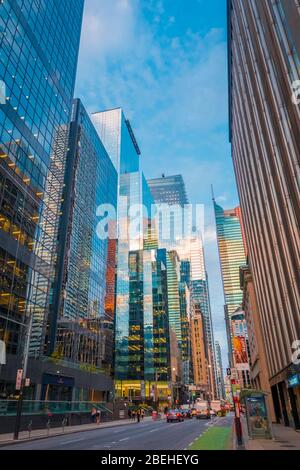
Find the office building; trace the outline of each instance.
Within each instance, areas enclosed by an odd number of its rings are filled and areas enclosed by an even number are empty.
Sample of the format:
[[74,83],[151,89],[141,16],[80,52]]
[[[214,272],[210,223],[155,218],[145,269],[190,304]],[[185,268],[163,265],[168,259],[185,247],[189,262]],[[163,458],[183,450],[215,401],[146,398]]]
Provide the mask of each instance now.
[[148,179],[148,184],[154,200],[156,204],[161,204],[178,205],[182,207],[188,204],[188,199],[183,178],[182,175],[168,176],[162,175],[162,178]]
[[[183,214],[183,210],[189,203],[184,182],[182,175],[170,176],[163,175],[161,178],[147,180],[155,202],[159,207],[170,206],[171,211],[169,220],[170,224],[170,235],[169,239],[165,239],[165,232],[164,220],[157,219],[158,226],[159,246],[167,246],[169,250],[176,250],[181,262],[189,261],[190,265],[190,298],[193,305],[197,304],[203,315],[207,357],[210,357],[211,367],[214,378],[212,382],[214,390],[214,394],[216,394],[215,366],[214,365],[215,359],[213,333],[211,312],[209,294],[208,280],[205,267],[204,250],[203,244],[200,233],[194,230],[193,219],[193,215],[187,215],[187,211]],[[194,307],[190,307],[192,312]]]
[[272,400],[270,384],[268,379],[269,375],[269,371],[266,353],[266,349],[261,324],[260,315],[258,309],[256,297],[254,289],[253,277],[250,270],[250,267],[247,265],[240,268],[240,273],[241,287],[243,291],[243,299],[242,310],[244,311],[247,324],[248,342],[249,346],[250,370],[251,389],[264,390],[267,394],[266,399],[271,417],[274,422],[276,419]]
[[300,78],[300,51],[299,30],[300,16],[299,1],[295,0],[271,2],[232,0],[228,2],[230,129],[230,138],[232,145],[232,153],[243,216],[248,249],[249,265],[251,270],[268,365],[268,373],[277,421],[300,428],[300,367],[292,361],[294,341],[299,340],[300,326],[300,247],[299,236],[300,214],[299,164],[300,146],[300,114],[297,93],[297,82]]
[[222,356],[221,347],[219,341],[215,341],[216,362],[217,380],[218,395],[220,399],[224,399],[225,401],[225,390],[224,377],[224,373],[222,361]]
[[[76,99],[73,103],[72,119],[67,137],[68,152],[59,230],[57,272],[53,292],[53,314],[49,327],[49,336],[51,340],[51,355],[79,368],[90,371],[89,388],[85,387],[75,390],[75,397],[88,400],[95,399],[102,400],[108,398],[108,392],[112,390],[112,384],[107,377],[112,373],[114,312],[106,305],[107,299],[114,287],[114,279],[110,271],[115,265],[114,250],[111,244],[117,241],[110,232],[111,239],[106,238],[96,231],[101,218],[98,212],[102,205],[111,205],[116,215],[117,206],[117,173],[89,117],[80,100]],[[111,225],[115,225],[117,220],[111,219],[106,222]]]
[[0,80],[4,82],[6,91],[5,102],[0,104],[0,254],[1,262],[0,303],[0,338],[5,343],[7,355],[6,365],[2,367],[0,385],[3,395],[8,396],[15,393],[16,370],[21,368],[25,336],[31,332],[32,342],[31,359],[28,372],[32,384],[26,388],[26,396],[30,398],[40,398],[43,376],[56,366],[37,360],[49,352],[50,345],[49,326],[52,316],[52,305],[57,249],[57,240],[67,152],[65,137],[70,120],[83,10],[83,0],[75,0],[71,2],[58,2],[54,0],[38,3],[32,0],[21,2],[8,0],[1,3],[1,30],[0,43],[1,57]]
[[195,311],[191,319],[190,324],[191,349],[192,351],[193,377],[193,382],[195,389],[196,396],[206,399],[212,399],[210,379],[211,376],[208,369],[209,363],[208,365],[207,352],[205,346],[205,336],[203,318],[201,312]]
[[[204,249],[201,236],[198,232],[193,230],[193,215],[188,215],[182,211],[189,203],[183,178],[181,175],[171,176],[167,176],[163,175],[161,178],[151,179],[148,182],[154,201],[158,208],[166,206],[170,206],[170,215],[169,219],[170,227],[169,231],[165,230],[165,226],[164,221],[157,216],[159,247],[167,246],[169,250],[176,251],[181,262],[188,262],[190,267],[189,283],[190,295],[190,311],[192,312],[196,309],[201,312],[204,325],[205,341],[205,346],[206,354],[212,376],[211,385],[213,389],[213,396],[217,396],[215,366],[215,356],[212,321],[207,273],[205,268]],[[169,232],[170,236],[167,240],[165,234]]]
[[[181,338],[181,314],[179,292],[180,268],[176,253],[158,249],[156,227],[151,212],[153,199],[146,180],[140,170],[140,151],[130,123],[125,117],[121,108],[92,114],[92,120],[117,171],[119,188],[118,197],[118,237],[117,260],[115,329],[115,368],[114,372],[117,398],[142,399],[167,403],[175,395],[171,383],[175,384],[181,380],[182,368],[180,352]],[[146,206],[148,214],[133,214],[131,210],[141,204]],[[137,231],[132,230],[138,226]]]
[[243,296],[240,286],[240,266],[246,265],[246,247],[245,240],[243,236],[241,213],[240,208],[225,210],[213,199],[215,213],[217,237],[223,285],[225,303],[224,307],[229,353],[229,363],[232,364],[233,354],[233,342],[231,326],[231,317],[242,304]]

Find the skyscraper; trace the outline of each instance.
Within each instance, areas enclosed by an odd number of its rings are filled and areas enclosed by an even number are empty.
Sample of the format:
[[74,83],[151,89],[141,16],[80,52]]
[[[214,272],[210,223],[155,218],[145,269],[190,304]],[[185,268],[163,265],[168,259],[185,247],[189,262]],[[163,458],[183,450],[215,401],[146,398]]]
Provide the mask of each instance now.
[[217,385],[220,399],[225,399],[225,393],[224,374],[222,360],[222,356],[221,349],[219,341],[215,341],[216,361],[217,382]]
[[203,397],[210,399],[211,397],[210,374],[209,376],[207,353],[205,345],[205,334],[203,321],[203,317],[200,312],[195,312],[191,319],[190,326],[191,348],[192,353],[193,375],[193,382],[196,389],[197,394]]
[[299,165],[300,145],[300,131],[299,106],[297,94],[297,82],[300,78],[300,51],[299,30],[300,18],[299,1],[295,0],[271,2],[232,0],[228,2],[229,48],[230,136],[234,164],[245,227],[250,268],[252,273],[269,369],[269,377],[277,419],[300,428],[300,405],[299,366],[292,362],[293,344],[300,336],[300,247],[299,236],[300,214]]
[[[166,250],[158,250],[155,226],[151,217],[151,207],[153,199],[146,180],[140,169],[140,150],[130,124],[120,108],[93,114],[92,119],[118,174],[118,233],[115,322],[115,376],[117,397],[125,397],[135,400],[148,399],[159,400],[168,403],[168,397],[172,395],[172,390],[169,385],[174,375],[174,382],[180,374],[181,365],[178,361],[178,344],[181,332],[180,328],[179,273],[178,263],[175,256]],[[143,203],[147,209],[148,215],[132,213]],[[137,227],[136,233],[132,232],[132,227]]]
[[185,187],[184,181],[181,175],[171,176],[164,175],[160,178],[148,180],[149,186],[156,204],[170,206],[170,236],[167,240],[164,235],[164,222],[158,221],[158,234],[160,247],[167,246],[169,250],[177,251],[181,263],[189,262],[190,273],[189,277],[190,287],[191,316],[195,310],[203,317],[203,323],[205,344],[204,347],[206,351],[207,363],[210,367],[213,379],[211,383],[214,395],[216,394],[215,358],[213,332],[211,311],[209,294],[208,279],[205,267],[204,250],[202,239],[200,234],[192,230],[191,221],[184,215],[183,210],[189,203]]
[[229,353],[229,360],[232,364],[233,343],[232,345],[231,317],[238,308],[242,305],[243,297],[242,291],[240,285],[240,266],[246,265],[246,252],[242,229],[241,214],[239,208],[224,210],[214,199],[214,204],[216,223],[217,236],[221,269],[225,302],[225,320],[226,324]]
[[[2,270],[0,289],[0,339],[4,340],[7,352],[7,364],[2,370],[0,387],[7,393],[14,393],[16,370],[21,367],[21,357],[23,353],[24,339],[32,317],[32,343],[36,359],[48,351],[49,341],[47,325],[50,319],[57,249],[57,239],[66,160],[65,132],[69,123],[73,96],[83,9],[83,0],[75,0],[71,2],[43,1],[37,3],[33,0],[24,2],[9,0],[1,3],[1,28],[0,45],[1,57],[0,80],[4,82],[6,91],[5,103],[0,103],[0,255]],[[40,396],[37,384],[41,384],[40,375],[27,390],[28,396]],[[39,364],[33,367],[43,367]]]
[[[72,120],[66,137],[68,150],[58,242],[58,255],[57,272],[53,292],[53,313],[49,327],[49,336],[51,340],[51,353],[74,366],[94,370],[95,374],[90,375],[89,386],[101,400],[107,396],[100,396],[100,392],[107,392],[108,381],[102,379],[101,374],[105,369],[108,375],[111,370],[113,359],[113,341],[114,311],[107,307],[106,302],[110,289],[114,289],[114,279],[110,277],[108,271],[116,265],[115,252],[112,248],[112,243],[116,243],[112,232],[110,240],[100,233],[99,224],[109,203],[115,210],[111,217],[116,217],[117,203],[117,173],[89,117],[80,100],[76,99],[73,103]],[[116,219],[107,220],[107,224],[116,225]]]
[[182,207],[188,203],[188,199],[183,178],[182,175],[168,176],[163,175],[161,178],[152,179],[148,180],[148,184],[156,204],[165,203],[171,205],[178,205]]

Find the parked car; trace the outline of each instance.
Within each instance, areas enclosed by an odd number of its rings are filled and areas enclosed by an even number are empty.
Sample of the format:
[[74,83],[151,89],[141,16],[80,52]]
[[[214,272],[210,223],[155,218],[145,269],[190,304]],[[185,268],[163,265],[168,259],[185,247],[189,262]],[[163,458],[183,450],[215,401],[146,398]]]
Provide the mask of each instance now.
[[169,410],[166,416],[168,424],[170,422],[178,421],[176,422],[182,422],[184,421],[184,417],[181,410]]

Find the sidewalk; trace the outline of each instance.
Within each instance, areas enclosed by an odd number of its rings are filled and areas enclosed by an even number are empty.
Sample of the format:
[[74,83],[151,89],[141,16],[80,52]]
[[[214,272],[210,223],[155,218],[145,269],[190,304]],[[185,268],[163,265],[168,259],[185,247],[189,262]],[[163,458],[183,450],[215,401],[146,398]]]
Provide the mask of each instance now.
[[[243,440],[244,440],[245,450],[253,450],[257,451],[264,450],[268,451],[285,450],[300,450],[300,433],[289,427],[277,424],[272,424],[273,439],[250,439],[248,435],[247,424],[245,418],[242,418]],[[236,438],[234,432],[234,448],[236,451]]]
[[[136,421],[131,420],[127,419],[105,422],[98,424],[93,423],[89,424],[73,426],[66,426],[64,430],[60,427],[51,429],[48,431],[47,429],[37,430],[32,430],[30,437],[28,431],[24,431],[20,432],[18,441],[14,441],[12,433],[6,434],[0,434],[0,447],[6,445],[10,444],[14,444],[18,442],[30,441],[49,438],[47,437],[52,437],[88,431],[95,431],[100,429],[109,428],[113,428],[118,426],[131,425],[137,424]],[[153,417],[145,417],[143,421],[151,421]]]

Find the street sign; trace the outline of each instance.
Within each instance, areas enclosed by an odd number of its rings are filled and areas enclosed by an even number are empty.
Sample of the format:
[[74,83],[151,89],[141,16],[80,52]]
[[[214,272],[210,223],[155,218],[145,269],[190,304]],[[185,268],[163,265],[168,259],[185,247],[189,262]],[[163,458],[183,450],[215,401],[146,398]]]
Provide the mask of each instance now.
[[227,368],[227,376],[230,377],[231,377],[231,368]]
[[30,385],[30,378],[26,378],[25,381],[25,387],[29,387]]
[[18,369],[17,372],[16,381],[16,385],[15,389],[19,391],[21,389],[23,373],[23,369]]

